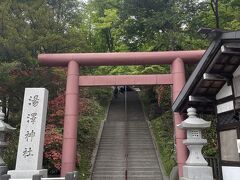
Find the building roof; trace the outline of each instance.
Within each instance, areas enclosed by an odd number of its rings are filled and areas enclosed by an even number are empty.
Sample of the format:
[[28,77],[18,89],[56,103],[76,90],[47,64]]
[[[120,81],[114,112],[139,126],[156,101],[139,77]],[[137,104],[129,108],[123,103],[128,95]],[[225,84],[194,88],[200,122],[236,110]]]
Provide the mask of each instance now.
[[216,38],[212,41],[209,47],[206,51],[185,85],[177,98],[173,104],[172,108],[174,112],[185,112],[187,108],[192,107],[197,108],[198,112],[207,113],[211,112],[215,113],[215,107],[216,95],[225,83],[231,81],[232,74],[237,68],[240,64],[240,31],[236,31],[232,32],[226,32],[222,33]]

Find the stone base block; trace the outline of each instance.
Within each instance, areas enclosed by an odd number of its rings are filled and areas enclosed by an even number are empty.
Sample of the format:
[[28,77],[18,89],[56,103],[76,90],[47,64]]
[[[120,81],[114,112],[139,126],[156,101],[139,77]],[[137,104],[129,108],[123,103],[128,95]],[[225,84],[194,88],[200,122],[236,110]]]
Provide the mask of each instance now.
[[169,176],[169,180],[178,180],[179,179],[178,174],[178,167],[177,166],[173,167],[173,169],[171,171],[170,175]]
[[39,170],[12,170],[7,172],[7,174],[11,175],[11,178],[16,179],[31,178],[32,178],[33,175],[41,175],[45,178],[47,178],[47,169],[43,169]]
[[182,176],[181,180],[213,180],[213,177],[212,168],[207,166],[183,166],[183,178]]
[[0,176],[6,174],[7,174],[8,168],[7,166],[0,166]]

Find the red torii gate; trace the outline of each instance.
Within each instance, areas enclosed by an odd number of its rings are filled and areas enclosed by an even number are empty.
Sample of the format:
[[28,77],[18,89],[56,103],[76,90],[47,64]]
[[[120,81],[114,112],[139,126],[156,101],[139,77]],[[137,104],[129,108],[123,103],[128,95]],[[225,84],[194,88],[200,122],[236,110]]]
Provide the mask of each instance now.
[[[101,86],[124,85],[154,85],[163,84],[172,85],[172,101],[175,100],[183,87],[185,83],[185,72],[184,63],[189,64],[195,64],[200,60],[205,51],[199,50],[194,51],[177,51],[155,52],[135,52],[113,53],[78,53],[56,54],[40,54],[38,57],[39,62],[44,65],[53,66],[68,66],[65,103],[64,130],[63,141],[61,175],[63,176],[68,172],[75,170],[77,139],[78,106],[79,96],[79,86]],[[145,75],[130,75],[108,76],[79,76],[79,66],[106,66],[129,65],[154,65],[167,64],[171,65],[171,74]],[[187,150],[182,141],[185,137],[185,131],[176,127],[176,125],[181,123],[183,119],[182,115],[178,113],[174,113],[174,120],[177,156],[177,160],[179,171],[179,176],[182,177],[182,168],[187,158]]]

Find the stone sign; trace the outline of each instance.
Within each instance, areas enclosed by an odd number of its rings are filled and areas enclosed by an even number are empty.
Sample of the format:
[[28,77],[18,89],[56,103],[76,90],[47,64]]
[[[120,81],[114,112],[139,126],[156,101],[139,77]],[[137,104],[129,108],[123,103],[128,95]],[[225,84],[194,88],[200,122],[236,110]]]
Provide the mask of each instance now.
[[34,174],[39,174],[45,173],[42,175],[46,176],[46,170],[41,170],[42,168],[43,153],[44,141],[45,129],[47,109],[48,97],[48,91],[43,88],[26,88],[25,91],[22,116],[20,132],[17,157],[16,166],[15,171],[8,171],[12,178],[26,178],[26,175],[31,177]]

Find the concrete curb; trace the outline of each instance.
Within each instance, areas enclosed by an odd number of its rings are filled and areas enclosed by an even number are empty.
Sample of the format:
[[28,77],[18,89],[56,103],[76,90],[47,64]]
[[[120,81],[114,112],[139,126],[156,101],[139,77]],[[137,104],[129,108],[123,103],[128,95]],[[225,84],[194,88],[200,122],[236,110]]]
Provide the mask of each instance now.
[[109,111],[110,106],[112,99],[108,102],[107,108],[104,119],[101,122],[98,133],[95,144],[95,147],[92,154],[91,162],[91,166],[90,171],[91,173],[88,179],[89,180],[91,180],[92,176],[93,167],[95,166],[96,158],[98,151],[99,146],[102,134],[105,122],[107,119]]
[[163,180],[169,180],[169,176],[166,175],[166,171],[164,167],[160,156],[159,149],[157,145],[155,137],[152,130],[151,125],[148,119],[146,119],[146,120],[148,124],[149,128],[152,138],[153,142],[156,152],[160,168],[163,174]]
[[[164,167],[160,156],[159,149],[157,145],[155,137],[153,132],[151,126],[150,122],[147,116],[146,115],[144,108],[143,101],[142,103],[141,98],[139,98],[141,103],[142,108],[144,115],[144,117],[148,125],[148,127],[150,131],[153,143],[156,153],[160,168],[161,172],[162,172],[163,180],[169,180],[169,176],[166,175],[166,171]],[[138,94],[139,96],[139,93]]]

